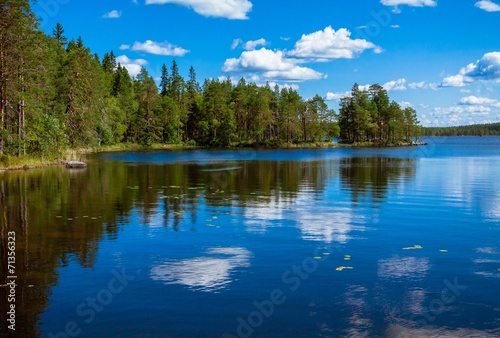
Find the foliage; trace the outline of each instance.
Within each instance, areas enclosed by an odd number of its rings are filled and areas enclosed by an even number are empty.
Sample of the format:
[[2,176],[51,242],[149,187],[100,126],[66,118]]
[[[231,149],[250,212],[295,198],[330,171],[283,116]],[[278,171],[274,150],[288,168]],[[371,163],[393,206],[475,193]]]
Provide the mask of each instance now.
[[423,135],[428,136],[490,136],[488,135],[500,136],[500,123],[494,123],[492,124],[479,124],[466,126],[450,127],[443,127],[423,128],[422,131]]
[[236,85],[229,80],[206,80],[202,86],[198,83],[194,67],[190,68],[187,80],[183,78],[177,62],[173,58],[170,67],[163,65],[158,85],[144,67],[135,78],[131,77],[126,68],[118,63],[113,52],[105,53],[102,59],[91,53],[81,37],[69,40],[64,34],[64,27],[58,22],[49,36],[38,30],[38,22],[26,0],[5,0],[0,5],[0,155],[17,156],[31,155],[46,156],[53,155],[66,149],[102,147],[128,143],[150,146],[157,144],[186,144],[225,147],[236,144],[257,145],[278,145],[328,141],[338,137],[347,142],[393,142],[417,136],[419,129],[415,111],[411,108],[402,109],[397,103],[390,101],[385,90],[378,85],[372,85],[368,91],[361,91],[356,84],[350,97],[342,99],[339,115],[329,108],[322,97],[317,95],[305,101],[294,88],[248,83],[243,77]]

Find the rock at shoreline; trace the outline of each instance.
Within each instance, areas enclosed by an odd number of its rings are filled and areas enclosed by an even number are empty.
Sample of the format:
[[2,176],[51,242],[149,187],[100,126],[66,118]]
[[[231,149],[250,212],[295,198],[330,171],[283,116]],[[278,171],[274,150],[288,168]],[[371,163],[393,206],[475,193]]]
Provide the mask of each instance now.
[[88,167],[86,166],[88,165],[84,162],[78,161],[70,161],[66,163],[66,167],[69,169],[80,169]]

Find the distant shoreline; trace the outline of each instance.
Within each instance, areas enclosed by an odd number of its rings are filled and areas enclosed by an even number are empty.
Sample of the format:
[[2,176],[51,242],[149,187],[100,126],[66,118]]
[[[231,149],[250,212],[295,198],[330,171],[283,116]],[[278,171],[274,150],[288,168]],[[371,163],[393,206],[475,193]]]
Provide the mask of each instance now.
[[53,166],[64,166],[70,161],[84,161],[87,155],[108,152],[156,151],[166,150],[173,151],[200,150],[232,150],[255,149],[280,150],[281,149],[308,149],[331,148],[368,148],[373,147],[382,148],[423,146],[428,144],[420,141],[411,143],[402,141],[394,144],[388,144],[369,142],[361,142],[349,144],[345,143],[323,142],[288,143],[277,146],[273,146],[258,144],[241,144],[228,147],[208,147],[177,144],[156,144],[149,146],[143,146],[136,144],[121,144],[114,146],[104,146],[104,147],[68,150],[58,157],[53,159],[39,158],[30,156],[22,157],[11,157],[7,159],[7,163],[0,163],[0,172],[19,170],[28,170]]

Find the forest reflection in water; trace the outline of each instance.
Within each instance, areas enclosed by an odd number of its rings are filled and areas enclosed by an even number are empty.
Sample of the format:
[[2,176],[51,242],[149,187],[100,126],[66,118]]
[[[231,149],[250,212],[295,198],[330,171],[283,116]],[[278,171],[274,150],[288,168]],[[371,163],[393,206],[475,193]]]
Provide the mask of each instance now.
[[[21,324],[15,334],[24,337],[34,337],[39,335],[37,324],[48,303],[52,287],[58,284],[58,270],[68,265],[72,260],[86,268],[94,266],[101,241],[118,240],[121,226],[125,226],[134,212],[140,214],[141,224],[147,226],[155,222],[160,213],[162,226],[178,231],[188,218],[195,225],[199,206],[203,204],[205,208],[225,208],[241,210],[248,221],[247,230],[252,231],[251,219],[262,229],[266,226],[265,210],[271,211],[279,205],[292,209],[300,207],[301,194],[322,195],[329,180],[339,182],[341,189],[349,192],[353,204],[364,201],[383,202],[390,186],[411,178],[416,172],[416,159],[369,157],[365,158],[346,158],[324,161],[230,161],[201,164],[131,164],[109,161],[93,161],[86,170],[74,171],[56,167],[24,172],[15,171],[0,174],[0,219],[2,232],[1,261],[7,262],[6,236],[8,231],[15,231],[17,238],[16,248],[17,288],[17,322]],[[158,267],[155,272],[158,279],[178,279],[190,280],[189,272],[178,264],[165,269]],[[223,261],[232,266],[246,266],[250,254],[242,249]],[[219,263],[218,258],[204,258],[190,262],[196,266]],[[310,222],[306,218],[302,230],[304,238],[316,237],[315,230],[306,228]],[[220,276],[208,276],[205,285],[216,286],[225,279]],[[1,287],[0,300],[2,309],[7,308],[6,287]],[[1,312],[2,325],[6,325],[5,313]],[[220,255],[219,248],[207,253]],[[318,240],[331,241],[327,236]],[[266,220],[273,221],[272,213]],[[340,209],[349,207],[338,205]]]

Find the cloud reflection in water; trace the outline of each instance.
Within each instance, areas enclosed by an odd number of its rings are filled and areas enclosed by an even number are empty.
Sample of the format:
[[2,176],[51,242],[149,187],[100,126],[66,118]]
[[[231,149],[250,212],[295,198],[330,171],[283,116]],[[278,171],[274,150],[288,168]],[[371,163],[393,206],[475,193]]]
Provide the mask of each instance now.
[[161,281],[167,284],[181,284],[198,291],[211,292],[222,289],[234,280],[231,275],[233,270],[240,268],[246,268],[250,267],[251,252],[243,248],[235,247],[228,247],[226,248],[212,248],[206,251],[209,256],[198,257],[170,262],[156,266],[151,269],[151,278],[156,281]]

